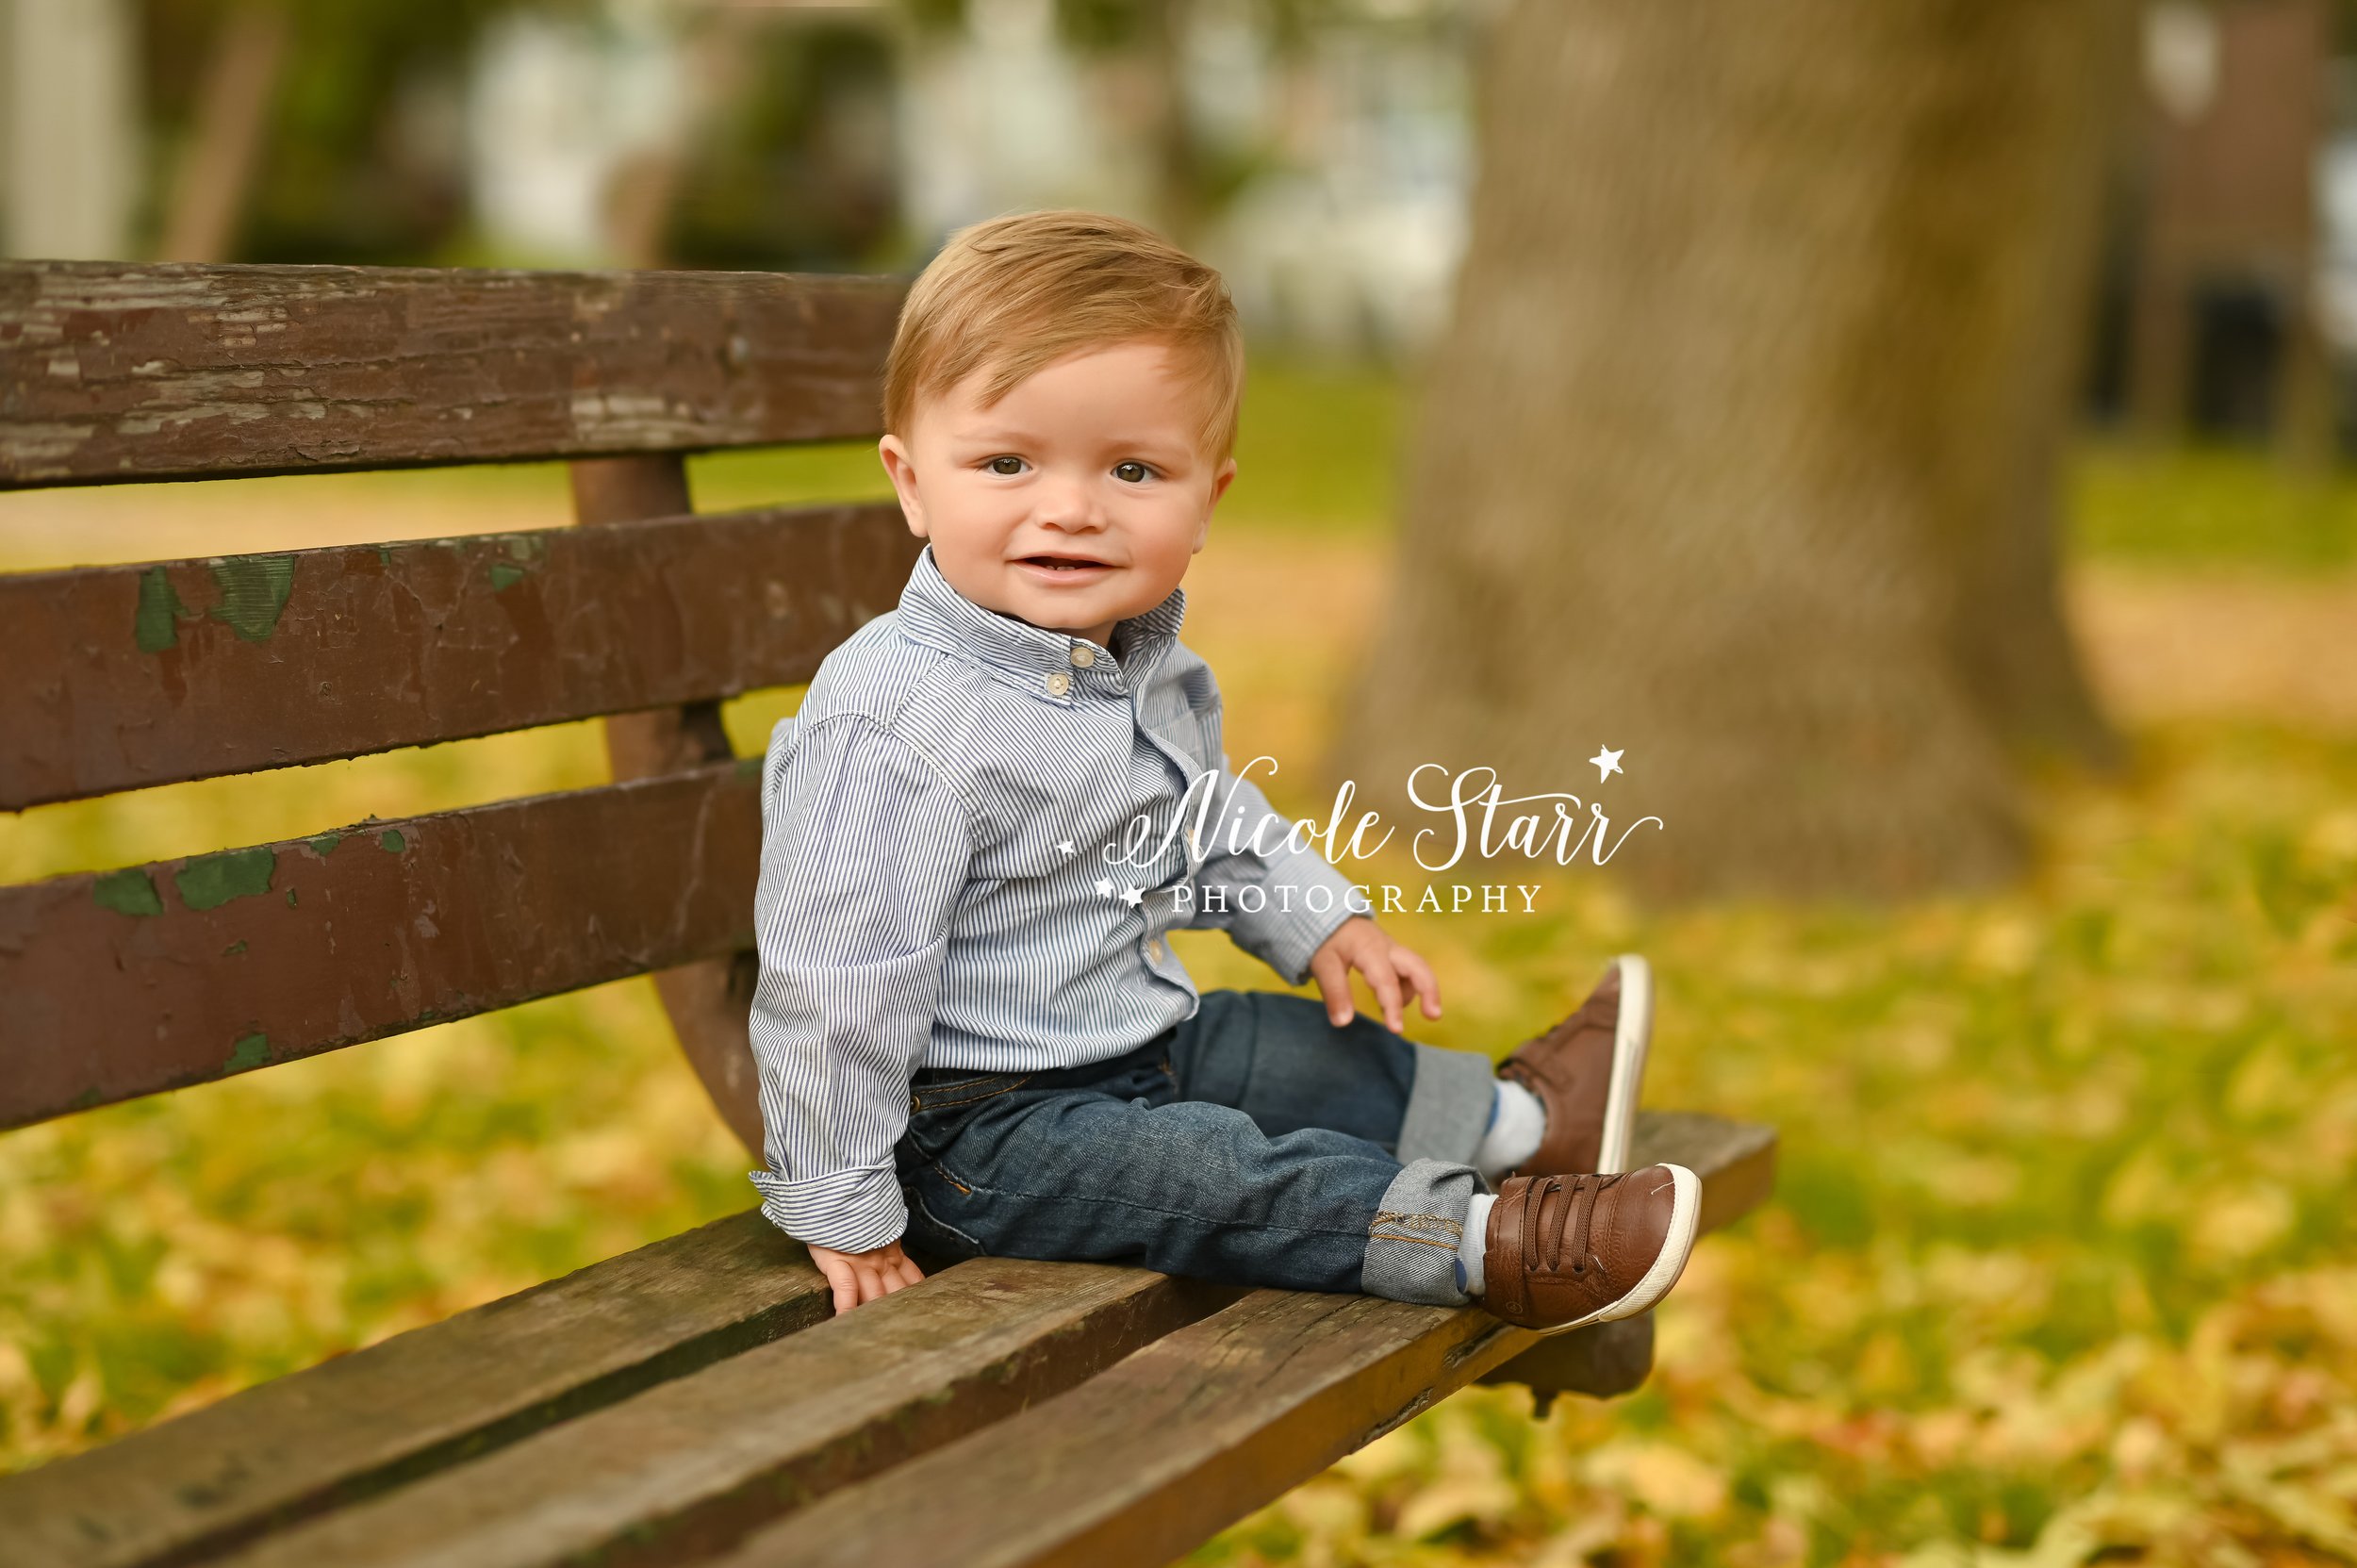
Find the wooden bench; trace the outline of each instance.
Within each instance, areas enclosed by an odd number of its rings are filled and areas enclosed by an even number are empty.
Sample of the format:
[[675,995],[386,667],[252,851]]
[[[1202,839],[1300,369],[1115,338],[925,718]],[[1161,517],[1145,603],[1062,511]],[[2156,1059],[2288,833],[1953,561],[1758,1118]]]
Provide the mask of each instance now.
[[[543,458],[571,463],[577,528],[0,576],[0,809],[604,716],[615,783],[0,890],[0,1129],[236,1074],[622,977],[653,972],[684,1048],[747,1149],[761,1147],[746,1037],[760,759],[732,756],[717,704],[743,691],[806,682],[829,647],[896,602],[917,547],[890,504],[692,514],[684,453],[874,436],[882,363],[904,284],[883,278],[12,263],[0,266],[0,485],[15,488]],[[748,1211],[0,1482],[0,1563],[54,1568],[179,1564],[1147,1563],[1168,1559],[1476,1378],[1604,1395],[1635,1387],[1651,1366],[1649,1318],[1541,1341],[1486,1315],[1361,1297],[1227,1289],[1117,1267],[985,1259],[836,1320],[803,1251]],[[1679,1160],[1706,1177],[1706,1226],[1725,1224],[1770,1189],[1773,1133],[1705,1116],[1648,1114],[1639,1158]]]

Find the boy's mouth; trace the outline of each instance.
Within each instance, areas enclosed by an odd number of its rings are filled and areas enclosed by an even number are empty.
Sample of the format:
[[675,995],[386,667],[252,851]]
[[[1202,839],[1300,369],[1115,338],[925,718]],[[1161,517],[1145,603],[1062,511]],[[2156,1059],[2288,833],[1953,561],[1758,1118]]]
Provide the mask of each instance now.
[[1079,576],[1094,574],[1110,569],[1108,564],[1092,558],[1067,555],[1040,554],[1019,558],[1019,563],[1037,571],[1061,576]]

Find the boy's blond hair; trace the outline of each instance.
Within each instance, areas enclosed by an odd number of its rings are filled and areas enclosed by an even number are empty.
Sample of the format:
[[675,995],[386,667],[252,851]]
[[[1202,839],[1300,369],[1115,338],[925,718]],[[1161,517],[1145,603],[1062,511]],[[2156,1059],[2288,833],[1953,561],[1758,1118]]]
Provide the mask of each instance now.
[[1145,226],[1114,216],[1058,208],[1001,217],[958,230],[917,278],[901,311],[884,375],[883,421],[886,431],[907,437],[918,401],[940,395],[978,370],[986,372],[981,400],[985,407],[1047,365],[1074,353],[1143,338],[1165,341],[1201,400],[1200,445],[1215,466],[1232,454],[1242,392],[1244,350],[1234,306],[1220,274]]

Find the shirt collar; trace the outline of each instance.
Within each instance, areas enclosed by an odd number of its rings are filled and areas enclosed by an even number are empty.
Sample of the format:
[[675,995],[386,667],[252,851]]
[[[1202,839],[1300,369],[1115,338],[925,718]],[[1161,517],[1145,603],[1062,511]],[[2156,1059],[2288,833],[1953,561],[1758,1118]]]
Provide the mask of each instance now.
[[1178,586],[1152,609],[1119,621],[1110,640],[1127,650],[1120,657],[1074,634],[1047,629],[975,603],[952,586],[939,569],[930,540],[919,554],[898,602],[901,630],[911,639],[960,654],[1042,699],[1068,705],[1086,688],[1123,693],[1153,668],[1175,639],[1185,617],[1185,591]]

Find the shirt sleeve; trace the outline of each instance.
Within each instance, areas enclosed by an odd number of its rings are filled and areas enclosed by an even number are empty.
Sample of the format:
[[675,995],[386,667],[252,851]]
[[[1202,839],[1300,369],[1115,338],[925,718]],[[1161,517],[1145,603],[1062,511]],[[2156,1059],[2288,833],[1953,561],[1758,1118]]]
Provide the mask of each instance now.
[[[1234,836],[1246,847],[1235,853],[1227,851],[1228,833],[1219,831],[1197,875],[1197,925],[1226,930],[1236,946],[1264,962],[1292,986],[1308,979],[1310,961],[1319,947],[1350,916],[1366,911],[1352,900],[1356,885],[1312,847],[1295,850],[1289,842],[1294,820],[1276,813],[1257,784],[1233,773],[1224,751],[1211,788],[1215,824],[1241,820]],[[1255,833],[1260,843],[1276,845],[1265,857],[1251,852]],[[1246,900],[1240,897],[1247,886],[1260,888],[1263,897]],[[1224,900],[1225,915],[1203,907]],[[1316,887],[1326,891],[1313,900],[1310,895]]]
[[759,968],[750,1022],[769,1168],[750,1173],[769,1220],[795,1238],[848,1252],[868,1251],[899,1238],[908,1219],[891,1153],[907,1122],[910,1081],[930,1041],[953,909],[967,876],[973,843],[965,804],[928,759],[872,718],[843,713],[804,729],[789,720],[774,734],[765,772],[763,845],[755,910]]

